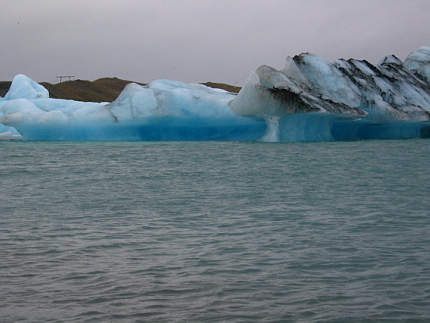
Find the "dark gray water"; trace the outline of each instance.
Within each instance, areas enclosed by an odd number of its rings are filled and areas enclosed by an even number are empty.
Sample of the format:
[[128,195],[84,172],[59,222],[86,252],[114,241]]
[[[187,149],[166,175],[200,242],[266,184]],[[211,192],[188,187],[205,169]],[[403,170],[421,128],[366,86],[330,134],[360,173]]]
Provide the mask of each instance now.
[[129,143],[0,142],[0,322],[340,322],[391,322],[400,321],[429,322],[430,315],[430,142],[425,140],[304,143],[187,142]]

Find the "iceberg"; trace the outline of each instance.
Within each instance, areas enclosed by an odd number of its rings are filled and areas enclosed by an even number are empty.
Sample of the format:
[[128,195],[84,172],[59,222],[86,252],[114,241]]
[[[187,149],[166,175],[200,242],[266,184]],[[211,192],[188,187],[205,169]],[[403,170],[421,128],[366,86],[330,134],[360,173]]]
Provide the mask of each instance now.
[[377,139],[430,138],[430,47],[422,47],[408,55],[404,63],[393,55],[383,58],[376,66],[364,60],[340,59],[331,64],[315,54],[305,53],[287,58],[285,68],[280,70],[264,65],[251,72],[242,89],[236,94],[198,84],[190,84],[169,80],[156,80],[144,86],[133,83],[128,84],[115,101],[108,103],[98,103],[49,98],[49,93],[46,88],[23,75],[16,75],[6,96],[0,99],[0,139],[45,140],[122,140],[126,141],[197,140],[237,140],[278,142]]
[[167,80],[157,80],[144,87],[134,83],[127,85],[117,99],[110,103],[96,103],[48,98],[46,89],[23,75],[19,75],[14,78],[9,92],[0,102],[0,123],[14,130],[25,140],[68,140],[72,141],[97,140],[125,141],[154,140],[245,140],[250,141],[257,140],[264,134],[266,126],[263,119],[242,117],[236,114],[228,107],[228,103],[235,96],[227,91],[213,89],[199,84],[189,84]]
[[264,118],[267,124],[267,130],[265,138],[271,141],[307,141],[373,139],[395,139],[429,137],[430,103],[430,47],[423,47],[408,56],[404,64],[394,55],[384,57],[376,67],[367,61],[339,59],[333,63],[329,63],[320,57],[309,53],[301,54],[292,58],[288,56],[285,68],[279,71],[268,66],[260,66],[256,71],[251,73],[237,97],[228,104],[234,112],[243,116]]

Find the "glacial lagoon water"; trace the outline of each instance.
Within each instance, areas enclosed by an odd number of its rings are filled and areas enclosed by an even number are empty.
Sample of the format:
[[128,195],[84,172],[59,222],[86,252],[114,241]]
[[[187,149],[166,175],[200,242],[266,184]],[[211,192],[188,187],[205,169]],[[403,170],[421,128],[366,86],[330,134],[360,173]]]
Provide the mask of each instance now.
[[304,143],[213,142],[36,142],[0,141],[0,322],[399,322],[429,322],[430,313],[430,141],[421,139]]

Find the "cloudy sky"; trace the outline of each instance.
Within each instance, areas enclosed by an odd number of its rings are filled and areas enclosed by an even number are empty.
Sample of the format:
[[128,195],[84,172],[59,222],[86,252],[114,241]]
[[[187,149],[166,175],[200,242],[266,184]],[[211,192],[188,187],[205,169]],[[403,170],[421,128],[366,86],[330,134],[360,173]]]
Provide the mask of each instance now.
[[394,54],[403,60],[412,51],[430,43],[430,0],[153,0],[2,0],[0,15],[1,44],[0,57],[0,80],[11,80],[16,74],[23,73],[37,81],[56,82],[56,75],[74,75],[76,79],[94,80],[101,77],[117,77],[134,81],[147,82],[162,78],[191,82],[215,81],[241,85],[251,71],[264,64],[278,69],[283,68],[286,57],[306,52],[314,53],[330,61],[340,58],[364,59],[376,64],[384,56]]

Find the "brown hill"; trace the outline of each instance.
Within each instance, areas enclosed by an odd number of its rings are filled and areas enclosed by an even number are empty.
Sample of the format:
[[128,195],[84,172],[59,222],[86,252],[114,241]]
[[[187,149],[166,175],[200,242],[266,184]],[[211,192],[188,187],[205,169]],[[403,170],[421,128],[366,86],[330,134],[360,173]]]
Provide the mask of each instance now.
[[233,93],[237,93],[240,91],[241,87],[239,87],[223,83],[205,82],[207,83],[201,83],[204,85],[209,87],[222,89]]
[[41,82],[40,84],[47,88],[52,98],[70,99],[73,100],[91,102],[111,102],[115,100],[127,84],[132,83],[132,81],[117,79],[119,78],[104,78],[93,81],[81,80],[67,81],[55,84]]
[[[44,82],[39,83],[42,85],[49,91],[51,98],[66,99],[90,102],[111,102],[116,99],[127,84],[132,83],[132,81],[124,80],[116,78],[101,78],[94,81],[81,80],[67,81],[55,84]],[[238,92],[241,88],[222,83],[205,82],[207,83],[201,83],[210,87],[223,89],[232,92]],[[0,95],[2,98],[6,94],[10,87],[11,83],[9,80],[4,82],[0,82]],[[143,83],[134,82],[141,85],[146,85]]]
[[0,81],[0,97],[4,97],[8,91],[10,87],[12,82],[10,81]]

